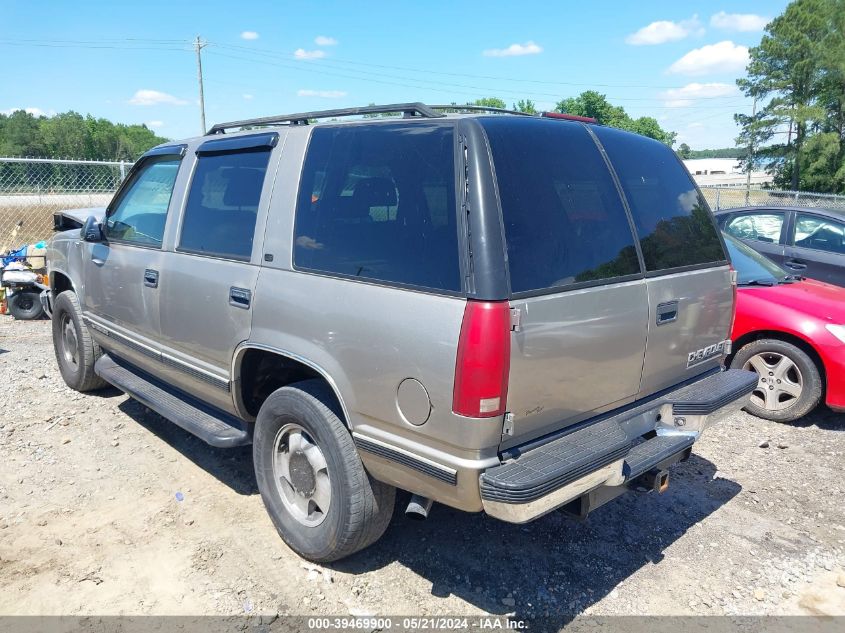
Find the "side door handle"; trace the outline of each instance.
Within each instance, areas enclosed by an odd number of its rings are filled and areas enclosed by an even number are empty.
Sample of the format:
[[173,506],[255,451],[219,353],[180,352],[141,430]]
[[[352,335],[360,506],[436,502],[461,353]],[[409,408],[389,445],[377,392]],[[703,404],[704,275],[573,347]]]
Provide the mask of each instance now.
[[794,270],[804,270],[807,268],[807,264],[802,262],[799,260],[793,258],[789,258],[784,262],[786,266]]
[[144,285],[148,287],[157,288],[158,284],[159,277],[159,273],[157,270],[149,269],[145,269],[144,274]]
[[229,294],[229,304],[235,307],[245,309],[249,309],[251,302],[251,291],[247,289],[236,287],[230,287]]
[[658,326],[673,322],[677,320],[678,316],[679,303],[677,299],[671,301],[662,303],[657,305],[656,312],[656,323]]

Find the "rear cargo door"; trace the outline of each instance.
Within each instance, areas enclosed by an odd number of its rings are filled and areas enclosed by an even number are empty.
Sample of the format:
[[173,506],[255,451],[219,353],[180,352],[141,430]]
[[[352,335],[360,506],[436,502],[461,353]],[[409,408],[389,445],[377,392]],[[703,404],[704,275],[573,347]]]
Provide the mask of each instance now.
[[507,407],[513,418],[513,434],[505,437],[502,447],[515,445],[575,423],[631,401],[638,392],[646,342],[648,310],[647,287],[640,269],[632,228],[610,171],[591,136],[582,124],[533,118],[517,119],[500,117],[481,119],[490,143],[499,192],[509,267],[512,307],[519,312],[519,326],[513,334]]
[[733,306],[733,288],[723,245],[710,210],[688,173],[672,151],[664,144],[609,128],[596,127],[595,132],[604,148],[617,175],[636,227],[645,265],[648,297],[648,340],[639,396],[644,397],[699,374],[718,365],[723,354],[722,342],[729,337]]

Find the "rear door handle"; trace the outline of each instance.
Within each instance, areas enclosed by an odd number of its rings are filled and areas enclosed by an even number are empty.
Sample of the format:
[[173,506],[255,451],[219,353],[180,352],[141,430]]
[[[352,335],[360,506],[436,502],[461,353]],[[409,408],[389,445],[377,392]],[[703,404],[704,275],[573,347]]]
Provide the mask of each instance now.
[[153,288],[157,288],[158,284],[159,274],[157,270],[149,269],[145,269],[144,274],[144,285]]
[[807,264],[795,259],[789,259],[785,261],[785,265],[790,268],[794,270],[804,270],[807,268]]
[[656,319],[657,326],[676,321],[678,317],[678,307],[679,303],[678,300],[671,301],[658,304],[656,311],[657,314]]
[[236,287],[230,287],[229,296],[229,304],[235,307],[245,309],[249,309],[251,302],[251,291],[247,289]]

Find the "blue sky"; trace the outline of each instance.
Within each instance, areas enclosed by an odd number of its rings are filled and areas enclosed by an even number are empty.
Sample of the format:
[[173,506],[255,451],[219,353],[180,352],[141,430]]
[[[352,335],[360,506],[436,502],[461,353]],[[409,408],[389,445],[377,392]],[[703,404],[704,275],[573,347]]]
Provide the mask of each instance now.
[[736,131],[732,118],[733,112],[750,112],[752,104],[735,89],[735,79],[743,74],[748,48],[759,42],[766,19],[782,13],[786,0],[669,2],[656,0],[528,3],[465,0],[461,2],[295,2],[146,0],[142,2],[4,0],[0,29],[0,112],[21,107],[48,114],[72,110],[127,123],[146,123],[164,137],[177,138],[195,135],[200,131],[195,56],[190,41],[199,34],[208,45],[203,49],[207,122],[336,107],[417,100],[432,103],[462,102],[485,96],[498,96],[511,103],[525,96],[548,110],[561,98],[596,88],[634,116],[651,115],[694,148],[732,146]]

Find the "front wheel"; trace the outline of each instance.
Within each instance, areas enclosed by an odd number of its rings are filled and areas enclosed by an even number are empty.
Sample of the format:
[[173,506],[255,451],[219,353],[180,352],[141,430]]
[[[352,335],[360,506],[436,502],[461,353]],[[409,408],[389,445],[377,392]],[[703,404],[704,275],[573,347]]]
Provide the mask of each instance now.
[[748,412],[756,416],[778,422],[790,422],[802,417],[810,412],[818,405],[822,395],[822,383],[819,369],[807,353],[791,343],[776,339],[760,339],[744,346],[736,353],[731,366],[753,371],[758,374],[758,384],[751,396],[749,404],[745,407]]
[[321,380],[307,380],[281,388],[272,393],[263,404],[256,419],[253,441],[253,456],[258,487],[267,510],[282,539],[303,558],[318,562],[335,561],[359,551],[378,540],[387,528],[393,512],[395,489],[370,477],[364,468],[348,430],[333,409],[335,401],[328,387]]
[[44,310],[40,301],[39,292],[27,290],[20,290],[11,296],[8,303],[9,311],[14,318],[18,320],[34,320],[40,318],[44,315]]
[[80,306],[76,294],[68,289],[57,296],[54,305],[52,321],[52,330],[54,349],[61,375],[68,387],[80,392],[85,392],[106,387],[107,383],[94,372],[94,366],[102,353],[97,343],[93,341],[83,320]]

